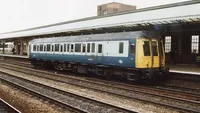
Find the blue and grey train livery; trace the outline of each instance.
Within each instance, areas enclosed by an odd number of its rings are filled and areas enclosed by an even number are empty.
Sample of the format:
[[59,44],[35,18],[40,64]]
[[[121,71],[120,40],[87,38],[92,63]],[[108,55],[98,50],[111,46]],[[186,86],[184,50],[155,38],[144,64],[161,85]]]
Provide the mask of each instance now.
[[59,37],[45,38],[35,39],[30,42],[30,58],[33,66],[47,66],[51,65],[55,68],[59,70],[64,70],[71,69],[75,72],[83,73],[85,74],[90,73],[94,73],[102,75],[110,76],[117,75],[124,77],[129,80],[134,81],[141,79],[146,79],[151,80],[155,78],[155,73],[160,73],[164,74],[166,72],[165,61],[165,57],[162,41],[156,38],[153,38],[147,35],[147,32],[141,31],[136,31],[134,32],[125,32],[115,33],[97,34],[85,35],[71,36]]

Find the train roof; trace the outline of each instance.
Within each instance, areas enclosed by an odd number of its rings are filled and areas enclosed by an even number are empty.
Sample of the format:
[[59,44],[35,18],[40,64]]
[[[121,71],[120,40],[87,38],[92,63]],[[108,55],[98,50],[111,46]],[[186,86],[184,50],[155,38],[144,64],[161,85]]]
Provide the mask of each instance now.
[[155,38],[157,37],[157,33],[150,31],[135,31],[133,32],[128,32],[112,33],[98,34],[82,35],[72,36],[58,37],[44,38],[34,39],[30,41],[30,45],[32,43],[47,43],[64,42],[75,42],[96,41],[113,40],[124,40],[129,39],[142,38],[151,37]]

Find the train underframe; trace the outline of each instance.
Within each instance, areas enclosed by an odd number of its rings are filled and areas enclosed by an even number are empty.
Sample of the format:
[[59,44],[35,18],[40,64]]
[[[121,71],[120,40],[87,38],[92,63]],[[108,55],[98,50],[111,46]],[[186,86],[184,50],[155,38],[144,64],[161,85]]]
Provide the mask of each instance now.
[[105,76],[109,78],[110,77],[116,76],[126,80],[130,82],[133,82],[146,81],[150,83],[154,83],[155,82],[157,77],[159,76],[161,77],[165,75],[169,72],[169,68],[165,67],[159,68],[149,68],[141,69],[131,68],[113,67],[102,65],[91,65],[82,63],[66,62],[48,61],[38,60],[34,59],[36,60],[31,60],[31,64],[36,67],[41,68],[53,68],[57,70],[72,70],[75,74],[78,73],[89,75],[88,74],[96,75]]

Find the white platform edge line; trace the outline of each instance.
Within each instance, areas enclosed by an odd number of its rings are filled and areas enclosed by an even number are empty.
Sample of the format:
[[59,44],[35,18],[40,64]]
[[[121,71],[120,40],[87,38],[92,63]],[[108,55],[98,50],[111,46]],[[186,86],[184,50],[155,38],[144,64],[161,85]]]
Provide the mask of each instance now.
[[4,54],[0,54],[0,56],[15,57],[20,58],[29,58],[29,56],[24,56],[16,55]]
[[19,113],[22,113],[20,111],[8,103],[2,99],[0,97],[1,102],[2,101],[10,107]]
[[170,70],[169,72],[178,73],[187,74],[191,74],[200,75],[200,73],[196,72],[192,72],[184,71]]

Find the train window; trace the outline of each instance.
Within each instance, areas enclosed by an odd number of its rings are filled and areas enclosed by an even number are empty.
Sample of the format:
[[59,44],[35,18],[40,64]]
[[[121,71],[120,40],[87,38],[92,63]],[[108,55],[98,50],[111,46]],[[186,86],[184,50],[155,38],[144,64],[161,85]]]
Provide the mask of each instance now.
[[43,45],[40,45],[40,51],[43,51]]
[[60,52],[63,52],[63,45],[60,45]]
[[87,52],[90,53],[90,43],[87,43]]
[[36,45],[33,45],[33,51],[36,51]]
[[131,54],[135,54],[135,44],[130,44],[130,52]]
[[86,52],[86,44],[82,44],[82,51],[83,53]]
[[51,44],[47,44],[47,51],[50,51]]
[[92,43],[92,53],[96,52],[95,51],[95,43]]
[[75,44],[75,52],[81,52],[81,44]]
[[54,52],[55,48],[54,50],[54,46],[53,44],[51,50],[52,48],[52,52]]
[[70,47],[72,53],[73,51],[74,53],[74,46],[75,45],[71,44],[71,49]]
[[70,46],[70,44],[67,44],[67,52],[69,52]]
[[158,56],[158,49],[157,42],[156,41],[152,41],[152,46],[153,56]]
[[59,44],[55,44],[55,50],[56,52],[59,51]]
[[150,56],[150,48],[149,41],[144,41],[143,46],[144,56]]
[[44,45],[44,50],[42,51],[46,51],[46,45]]
[[41,51],[39,49],[39,45],[37,45],[37,51]]
[[64,52],[66,52],[66,47],[67,47],[65,43],[64,45]]
[[120,42],[119,45],[119,53],[121,53],[122,55],[124,47],[124,43],[122,42]]
[[102,53],[102,44],[98,44],[98,53]]

